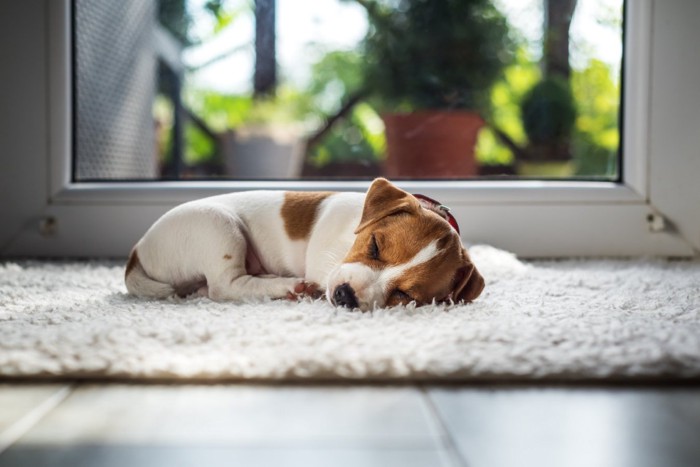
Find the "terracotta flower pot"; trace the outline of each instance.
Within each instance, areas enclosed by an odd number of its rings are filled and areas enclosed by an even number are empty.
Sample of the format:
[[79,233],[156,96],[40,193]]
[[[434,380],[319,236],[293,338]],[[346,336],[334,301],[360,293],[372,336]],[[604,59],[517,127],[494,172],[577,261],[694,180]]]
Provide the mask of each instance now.
[[477,176],[477,167],[474,155],[475,146],[479,130],[484,126],[484,122],[478,113],[461,111],[418,111],[406,114],[386,114],[382,116],[385,126],[387,146],[387,158],[385,162],[386,175],[395,178],[405,177],[416,178],[457,178]]

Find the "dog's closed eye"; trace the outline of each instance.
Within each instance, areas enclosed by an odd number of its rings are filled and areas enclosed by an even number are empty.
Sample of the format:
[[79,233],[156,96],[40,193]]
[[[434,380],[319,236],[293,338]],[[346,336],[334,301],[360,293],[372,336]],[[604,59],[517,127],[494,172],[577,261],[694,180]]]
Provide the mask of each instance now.
[[369,247],[369,252],[368,254],[371,259],[379,261],[380,259],[380,252],[379,247],[377,243],[374,233],[371,237],[371,239]]
[[415,301],[409,294],[399,289],[395,289],[392,293],[392,297],[403,303],[408,303],[412,301]]

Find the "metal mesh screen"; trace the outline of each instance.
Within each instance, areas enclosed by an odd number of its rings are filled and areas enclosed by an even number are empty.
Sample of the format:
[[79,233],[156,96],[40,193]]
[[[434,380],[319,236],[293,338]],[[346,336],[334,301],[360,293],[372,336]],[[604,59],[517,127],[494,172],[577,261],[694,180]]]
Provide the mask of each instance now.
[[156,20],[154,0],[74,0],[75,18],[75,70],[76,114],[74,171],[76,180],[156,178],[157,172],[155,135],[152,108],[156,87],[157,63],[153,45],[153,31]]

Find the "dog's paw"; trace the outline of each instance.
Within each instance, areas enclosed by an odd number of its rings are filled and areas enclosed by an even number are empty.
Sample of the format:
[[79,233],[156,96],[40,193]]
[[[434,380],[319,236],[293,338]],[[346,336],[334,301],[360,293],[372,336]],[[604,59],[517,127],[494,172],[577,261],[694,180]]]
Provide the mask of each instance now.
[[317,299],[321,297],[323,293],[320,289],[319,285],[313,282],[308,282],[302,280],[294,286],[294,290],[287,293],[287,299],[295,301],[300,300],[306,297],[309,297],[313,299]]

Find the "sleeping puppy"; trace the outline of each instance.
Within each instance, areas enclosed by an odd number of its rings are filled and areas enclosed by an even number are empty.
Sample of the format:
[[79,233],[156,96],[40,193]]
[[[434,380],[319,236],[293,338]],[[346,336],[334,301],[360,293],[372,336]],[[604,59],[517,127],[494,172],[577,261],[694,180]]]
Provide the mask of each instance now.
[[324,293],[332,305],[365,310],[414,302],[418,305],[440,302],[473,301],[484,289],[484,280],[472,263],[461,242],[456,223],[444,207],[420,195],[414,196],[398,188],[384,178],[374,180],[366,193],[254,191],[222,195],[189,202],[174,208],[158,219],[133,248],[126,268],[125,281],[129,292],[142,298],[165,298],[172,295],[186,296],[194,293],[218,301],[243,301],[267,298],[289,298]]

